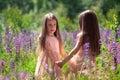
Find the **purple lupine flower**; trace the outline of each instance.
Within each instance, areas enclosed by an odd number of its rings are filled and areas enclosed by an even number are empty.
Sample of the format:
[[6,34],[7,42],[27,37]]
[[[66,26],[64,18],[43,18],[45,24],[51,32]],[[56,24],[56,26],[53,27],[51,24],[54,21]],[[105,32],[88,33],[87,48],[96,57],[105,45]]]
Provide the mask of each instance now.
[[111,34],[111,30],[109,29],[107,29],[105,33],[105,37],[107,37]]
[[34,51],[36,50],[35,43],[35,35],[34,31],[31,31],[30,40],[30,48],[33,52]]
[[20,35],[18,35],[21,42],[21,48],[23,48],[24,42],[24,35],[25,35],[23,30],[18,34]]
[[44,64],[46,65],[44,66],[47,71],[48,69],[48,64]]
[[120,36],[120,27],[118,30],[118,34],[117,32],[119,38]]
[[108,45],[108,52],[113,55],[114,61],[114,66],[116,70],[117,67],[117,63],[118,65],[117,58],[117,44],[114,42]]
[[63,41],[64,40],[66,40],[68,36],[67,31],[65,30],[61,32],[62,34]]
[[120,63],[120,43],[118,43],[117,48],[117,62]]
[[20,54],[20,47],[21,43],[19,37],[16,37],[15,41],[16,51],[17,54]]
[[117,60],[117,56],[115,54],[114,58],[114,62],[115,70],[117,68],[117,64],[118,64]]
[[24,51],[26,52],[29,47],[30,43],[30,36],[28,35],[24,35]]
[[88,42],[83,45],[84,56],[84,60],[87,61],[89,60],[89,55],[90,47],[90,43]]
[[5,64],[4,60],[0,60],[1,67],[2,66],[4,66],[4,62]]
[[115,42],[116,44],[117,40],[115,36],[114,35],[113,42]]
[[10,80],[10,78],[9,77],[5,77],[5,78],[2,79],[4,80]]
[[120,63],[120,52],[118,53],[117,54],[117,63]]
[[[6,30],[6,39],[9,40],[9,27],[7,25]],[[6,43],[7,43],[7,42],[6,41]]]
[[108,44],[108,48],[107,46],[108,50],[108,53],[111,54],[112,50],[111,51],[112,47],[112,43]]
[[73,45],[74,47],[77,41],[77,37],[78,31],[75,31],[71,34],[73,34]]
[[103,36],[103,31],[102,27],[99,28],[100,34],[100,36],[104,37]]
[[50,68],[49,68],[48,64],[45,64],[44,67],[48,72],[49,73],[53,73],[53,70]]
[[103,42],[104,40],[104,32],[102,28],[102,27],[99,28],[101,39]]
[[104,40],[105,44],[109,44],[109,35],[111,35],[111,30],[109,29],[107,29],[104,34],[104,38],[105,42]]
[[22,30],[19,34],[19,35],[21,42],[24,37],[24,32]]
[[10,64],[10,68],[13,69],[15,68],[15,64],[14,61],[11,61]]
[[5,64],[4,60],[0,60],[0,65],[1,69],[0,69],[3,73],[4,72],[4,68]]
[[84,54],[88,54],[89,52],[90,47],[90,43],[88,42],[83,45],[84,53]]
[[6,51],[9,52],[10,52],[9,39],[9,27],[7,25],[6,30]]
[[112,52],[112,54],[116,52],[117,48],[117,44],[114,42],[109,44],[108,45],[108,51],[111,55]]
[[22,72],[21,75],[21,80],[26,80],[27,74],[26,72]]
[[8,54],[10,51],[10,46],[9,45],[10,44],[6,45],[6,50]]
[[117,68],[114,66],[112,66],[111,69],[114,70]]
[[14,39],[14,43],[16,48],[16,59],[19,58],[21,45],[20,37],[18,36]]
[[29,48],[30,46],[30,50],[32,50],[32,45],[34,42],[33,43],[34,36],[33,38],[31,34],[30,36],[30,40],[29,43],[30,41]]

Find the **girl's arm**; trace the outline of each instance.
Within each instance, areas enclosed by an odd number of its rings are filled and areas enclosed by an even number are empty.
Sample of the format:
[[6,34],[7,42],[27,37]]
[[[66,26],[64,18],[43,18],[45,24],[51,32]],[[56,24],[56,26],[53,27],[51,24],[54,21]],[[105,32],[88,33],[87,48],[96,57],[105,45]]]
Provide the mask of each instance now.
[[67,62],[77,53],[80,48],[80,42],[81,41],[77,42],[76,46],[72,49],[69,55],[62,61],[64,65],[66,62]]
[[64,49],[63,48],[62,46],[60,54],[65,58],[67,55]]
[[66,62],[67,62],[77,53],[81,46],[81,42],[79,40],[76,44],[76,45],[71,51],[69,55],[63,60],[61,61],[63,62],[56,62],[58,66],[62,67]]

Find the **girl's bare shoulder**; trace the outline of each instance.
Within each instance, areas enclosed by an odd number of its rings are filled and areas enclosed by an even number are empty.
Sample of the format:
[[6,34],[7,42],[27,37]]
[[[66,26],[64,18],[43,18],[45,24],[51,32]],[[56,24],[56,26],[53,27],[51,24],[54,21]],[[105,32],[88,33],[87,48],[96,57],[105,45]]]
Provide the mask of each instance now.
[[81,32],[80,31],[77,35],[77,39],[82,38],[80,37],[84,34]]
[[77,37],[80,37],[83,33],[84,32],[79,32],[77,35]]

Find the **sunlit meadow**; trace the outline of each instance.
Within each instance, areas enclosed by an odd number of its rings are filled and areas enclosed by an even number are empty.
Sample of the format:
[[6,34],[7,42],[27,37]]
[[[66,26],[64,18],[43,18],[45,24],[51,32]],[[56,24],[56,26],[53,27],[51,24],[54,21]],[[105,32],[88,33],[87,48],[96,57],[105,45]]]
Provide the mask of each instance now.
[[[24,30],[20,30],[22,31],[17,34],[13,34],[15,33],[7,26],[6,28],[6,32],[2,34],[0,34],[0,56],[0,80],[35,80],[34,74],[37,60],[37,56],[35,51],[37,46],[37,38],[39,34],[40,33],[33,30],[29,30],[25,32]],[[97,73],[95,74],[93,74],[92,70],[90,73],[86,75],[78,72],[77,74],[72,74],[74,73],[69,74],[69,79],[74,80],[74,79],[83,80],[119,80],[120,78],[120,38],[120,30],[118,27],[117,32],[112,31],[114,30],[107,29],[103,29],[100,27],[101,40],[100,45],[101,43],[101,54],[96,58],[97,66]],[[61,31],[62,38],[64,42],[64,47],[67,53],[69,53],[71,49],[75,46],[76,40],[76,36],[79,31],[67,32],[66,30],[62,30],[64,31]],[[40,78],[44,80],[49,80],[50,78],[50,74],[45,74],[47,75]],[[62,68],[63,72],[64,74],[67,66],[67,65],[66,65]]]
[[[42,22],[43,18],[46,13],[51,12],[55,14],[57,18],[59,23],[60,31],[62,37],[64,48],[67,54],[72,50],[76,43],[76,37],[77,33],[79,33],[78,21],[78,17],[79,13],[87,9],[93,10],[96,14],[98,19],[99,24],[100,36],[101,51],[100,55],[96,57],[97,69],[96,73],[94,75],[94,72],[92,68],[89,73],[85,70],[84,73],[78,71],[76,74],[72,73],[69,74],[67,79],[63,76],[65,80],[120,80],[120,0],[67,0],[48,0],[50,1],[44,0],[0,0],[0,80],[51,80],[51,74],[48,73],[44,76],[40,76],[40,79],[36,79],[34,75],[37,61],[36,49],[38,44],[37,39],[41,31]],[[87,55],[90,51],[86,49],[89,47],[89,43],[86,43],[84,46],[85,52],[84,54],[85,58],[84,60],[86,64],[87,66],[88,64],[89,59]],[[63,66],[62,71],[64,76],[68,65],[68,63],[67,63]],[[55,80],[60,80],[56,78]]]

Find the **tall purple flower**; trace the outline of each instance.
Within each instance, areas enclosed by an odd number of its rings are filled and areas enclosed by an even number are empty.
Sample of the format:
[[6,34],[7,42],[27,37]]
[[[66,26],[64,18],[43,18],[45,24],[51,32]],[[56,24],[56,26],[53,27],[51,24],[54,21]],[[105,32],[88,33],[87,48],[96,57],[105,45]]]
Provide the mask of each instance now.
[[7,25],[6,30],[6,43],[8,43],[9,39],[9,27]]
[[27,74],[26,72],[22,72],[21,75],[21,80],[26,80]]
[[10,68],[13,69],[15,68],[15,64],[14,61],[11,61],[10,64]]
[[4,72],[4,68],[5,64],[4,60],[0,60],[0,72],[4,73],[2,72]]
[[8,54],[10,51],[10,46],[9,45],[10,44],[6,45],[6,50]]
[[6,30],[6,51],[9,52],[10,52],[9,39],[10,34],[9,33],[9,27],[7,25]]
[[117,63],[118,65],[117,58],[117,44],[118,43],[114,42],[108,45],[108,52],[113,55],[114,61],[114,66],[116,70],[117,67]]
[[109,35],[111,35],[111,30],[109,29],[107,29],[104,35],[105,43],[108,44],[109,44]]
[[24,51],[26,52],[28,49],[30,45],[30,36],[28,35],[24,35]]
[[116,69],[115,65],[110,68],[113,70],[115,70]]
[[47,71],[48,69],[48,64],[45,64],[44,66]]
[[33,52],[34,51],[36,50],[35,45],[35,35],[34,31],[31,31],[30,40],[30,48]]
[[84,55],[84,59],[87,60],[89,59],[89,55],[88,57],[90,50],[90,43],[88,42],[83,45]]
[[2,79],[4,80],[10,80],[10,78],[9,77],[5,77],[5,78]]
[[18,35],[20,40],[21,46],[22,49],[24,45],[24,36],[25,34],[23,30],[18,34],[20,35]]
[[20,40],[22,41],[24,37],[24,32],[22,30],[19,34]]
[[120,63],[120,43],[118,43],[117,46],[117,62]]
[[63,40],[66,40],[68,36],[67,31],[65,30],[61,32],[61,33]]
[[16,49],[16,58],[18,58],[20,53],[21,43],[20,37],[18,36],[17,36],[14,41],[14,42]]
[[114,62],[115,70],[117,68],[117,64],[118,64],[117,60],[117,56],[115,54],[114,58]]
[[100,32],[101,41],[104,41],[100,43],[104,43],[105,40],[104,37],[105,39],[104,34],[105,33],[102,27],[99,28]]
[[100,35],[104,34],[103,33],[103,30],[101,26],[99,29],[100,31]]
[[108,45],[108,51],[111,55],[112,54],[116,53],[117,48],[117,44],[114,42],[109,44]]
[[120,27],[118,30],[118,34],[117,32],[119,39],[120,37]]
[[88,42],[83,45],[84,53],[84,54],[88,54],[89,52],[90,47],[90,43]]

